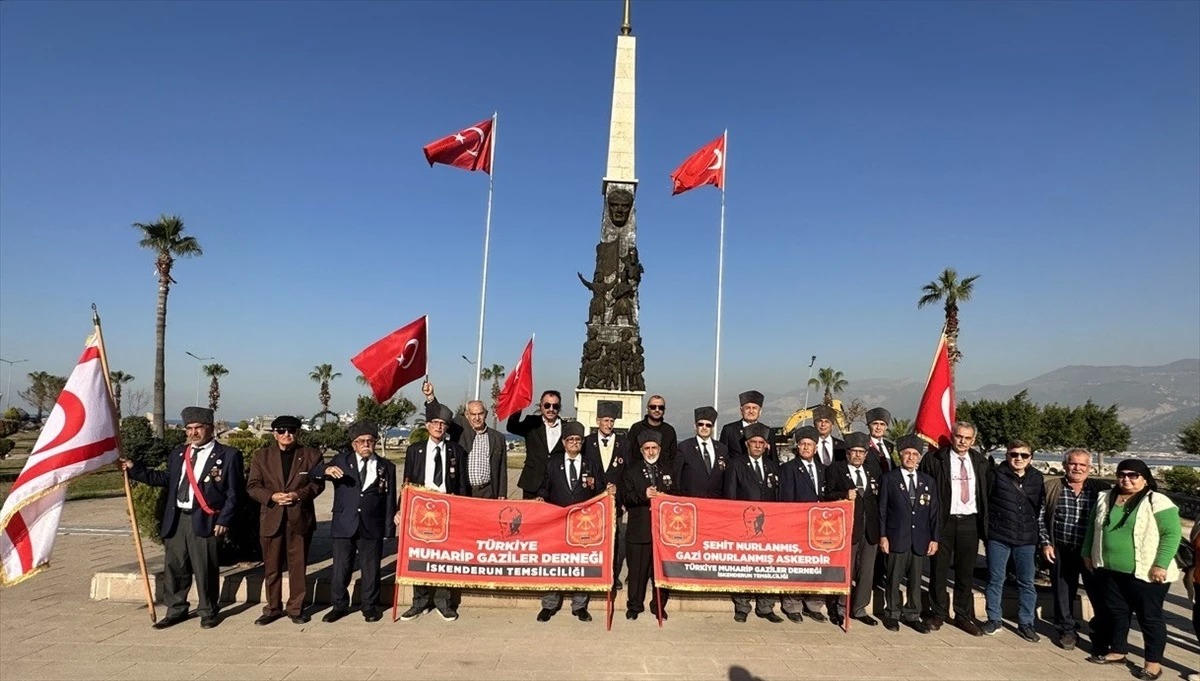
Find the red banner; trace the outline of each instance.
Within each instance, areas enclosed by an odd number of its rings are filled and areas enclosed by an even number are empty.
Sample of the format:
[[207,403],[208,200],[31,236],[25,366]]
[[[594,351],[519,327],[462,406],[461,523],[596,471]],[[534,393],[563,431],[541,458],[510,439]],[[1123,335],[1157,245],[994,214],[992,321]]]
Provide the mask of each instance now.
[[743,593],[815,593],[844,594],[849,592],[852,546],[853,502],[845,501],[822,503],[797,503],[734,501],[661,495],[651,501],[651,515],[655,578],[657,586],[690,591],[723,591]]
[[615,507],[612,494],[604,493],[587,502],[565,507],[538,501],[494,500],[443,494],[407,484],[402,491],[397,570],[398,583],[442,586],[574,591],[608,591],[611,587],[614,543]]

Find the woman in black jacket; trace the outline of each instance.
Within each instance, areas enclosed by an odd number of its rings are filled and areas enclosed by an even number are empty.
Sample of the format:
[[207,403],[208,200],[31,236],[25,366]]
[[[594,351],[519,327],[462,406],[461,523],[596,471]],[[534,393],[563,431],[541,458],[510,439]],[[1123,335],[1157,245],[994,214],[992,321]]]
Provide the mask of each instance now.
[[1009,558],[1013,561],[1018,587],[1018,634],[1027,641],[1036,642],[1040,639],[1033,628],[1036,599],[1034,582],[1036,551],[1043,522],[1044,483],[1042,474],[1031,467],[1032,451],[1030,445],[1020,440],[1012,440],[1007,447],[1005,462],[996,467],[990,490],[986,550],[989,578],[986,590],[986,608],[988,620],[981,629],[986,636],[999,632],[1001,617],[1001,602]]

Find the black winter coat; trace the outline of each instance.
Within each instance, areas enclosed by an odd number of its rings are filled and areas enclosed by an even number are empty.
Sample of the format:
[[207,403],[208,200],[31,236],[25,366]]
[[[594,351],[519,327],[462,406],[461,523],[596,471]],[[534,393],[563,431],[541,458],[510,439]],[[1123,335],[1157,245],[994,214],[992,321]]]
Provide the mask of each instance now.
[[996,467],[989,495],[988,524],[987,539],[1002,542],[1012,546],[1035,545],[1039,540],[1039,522],[1043,514],[1044,496],[1044,481],[1041,473],[1029,466],[1023,476],[1017,476],[1006,462]]

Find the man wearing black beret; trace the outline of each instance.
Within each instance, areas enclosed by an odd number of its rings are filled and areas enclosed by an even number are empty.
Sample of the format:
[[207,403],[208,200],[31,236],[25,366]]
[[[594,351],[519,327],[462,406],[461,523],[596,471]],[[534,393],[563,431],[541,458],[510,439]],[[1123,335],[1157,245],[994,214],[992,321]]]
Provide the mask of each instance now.
[[[627,435],[615,432],[615,423],[618,416],[618,404],[611,402],[601,402],[597,408],[597,428],[584,439],[583,451],[585,455],[596,454],[605,472],[605,482],[619,486],[623,475],[624,468],[631,455],[631,438]],[[621,521],[624,511],[618,494],[616,500],[616,526],[614,530],[614,547],[613,590],[618,590],[622,588],[620,576],[625,560],[625,533],[622,529]]]
[[830,603],[830,620],[839,627],[848,615],[869,627],[879,624],[867,611],[874,585],[875,558],[879,541],[879,509],[878,504],[879,476],[865,464],[870,438],[866,433],[852,432],[845,435],[846,460],[833,462],[826,470],[826,486],[831,499],[848,499],[854,502],[851,609],[846,613],[845,599],[837,598]]
[[[644,609],[645,594],[653,573],[652,566],[653,552],[651,529],[650,504],[652,499],[662,493],[675,493],[677,483],[661,456],[661,436],[658,431],[647,429],[639,434],[640,457],[627,463],[619,491],[622,503],[628,511],[627,532],[627,551],[628,579],[626,619],[635,620]],[[656,590],[662,595],[663,619],[668,618],[665,609],[667,589]],[[652,614],[657,612],[659,603],[653,596],[650,604]]]
[[[937,552],[940,529],[939,500],[934,478],[917,470],[926,443],[917,435],[906,435],[900,438],[893,449],[900,456],[900,465],[883,477],[880,487],[879,518],[881,534],[879,548],[885,556],[887,592],[883,621],[888,631],[898,631],[900,620],[921,634],[930,633],[930,628],[920,617],[922,612],[921,593],[922,577],[928,557]],[[901,601],[901,584],[907,578],[907,600]]]
[[[766,457],[767,446],[772,432],[766,425],[755,423],[746,426],[743,430],[748,455],[733,460],[725,476],[725,498],[731,500],[762,502],[775,502],[779,500],[779,489],[780,481],[778,464]],[[773,623],[781,623],[784,619],[774,612],[775,597],[768,594],[756,594],[754,608],[756,616]],[[746,622],[750,609],[750,594],[735,594],[731,596],[734,604],[734,620],[739,623]]]
[[[746,438],[744,434],[744,429],[751,425],[759,423],[764,397],[760,391],[751,390],[739,394],[739,400],[741,416],[741,420],[731,422],[722,426],[719,439],[727,448],[732,458],[743,458],[747,455]],[[771,460],[778,462],[778,458],[772,442],[773,429],[764,425],[768,430],[766,457]]]
[[694,410],[695,436],[682,441],[679,445],[679,455],[678,459],[680,491],[685,496],[708,498],[722,498],[724,490],[724,477],[729,461],[729,450],[725,445],[713,437],[714,427],[718,414],[714,407],[701,407]]
[[875,468],[878,474],[882,475],[898,465],[899,459],[893,457],[895,450],[895,444],[885,439],[886,432],[892,421],[892,415],[888,410],[882,407],[877,407],[867,411],[865,416],[870,432],[871,443],[868,450],[867,465]]
[[813,424],[818,433],[817,450],[817,458],[824,466],[830,466],[834,461],[846,461],[846,450],[843,440],[833,437],[832,431],[836,413],[832,407],[821,404],[812,409]]

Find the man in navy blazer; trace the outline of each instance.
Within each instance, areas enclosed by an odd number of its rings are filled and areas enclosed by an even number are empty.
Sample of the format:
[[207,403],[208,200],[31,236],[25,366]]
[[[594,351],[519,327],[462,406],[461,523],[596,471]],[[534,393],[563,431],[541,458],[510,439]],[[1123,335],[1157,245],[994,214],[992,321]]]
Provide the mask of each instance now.
[[[562,440],[565,451],[562,456],[552,456],[548,462],[546,474],[537,495],[538,499],[562,507],[569,506],[587,501],[604,492],[607,487],[604,467],[598,454],[594,452],[582,453],[584,428],[580,422],[564,422],[562,433]],[[541,601],[541,609],[537,616],[538,622],[547,622],[562,607],[563,593],[555,591],[544,594]],[[587,609],[590,599],[588,592],[572,593],[572,615],[585,622],[593,621]]]
[[188,596],[194,574],[198,592],[197,614],[201,617],[201,628],[211,628],[219,625],[219,544],[234,519],[239,491],[244,489],[243,457],[239,450],[217,443],[214,439],[213,411],[199,407],[188,407],[182,410],[181,417],[185,425],[186,443],[172,451],[168,458],[166,471],[149,469],[124,458],[117,460],[118,469],[128,470],[130,478],[145,484],[165,488],[166,501],[160,529],[166,554],[164,567],[166,615],[153,626],[157,629],[165,629],[188,619]]
[[[940,528],[939,500],[934,478],[917,470],[926,443],[917,435],[906,435],[898,440],[894,449],[899,452],[901,466],[885,475],[880,486],[879,504],[880,550],[886,555],[887,593],[883,621],[888,631],[898,631],[901,620],[920,633],[930,633],[930,628],[921,618],[921,584],[926,558],[937,553]],[[907,601],[901,606],[900,591],[902,579],[907,579]]]
[[867,612],[874,585],[875,558],[880,535],[878,502],[879,474],[865,463],[870,440],[866,433],[852,432],[844,435],[846,461],[836,461],[827,468],[826,485],[830,497],[834,499],[848,499],[854,502],[851,605],[848,613],[844,599],[839,598],[830,603],[830,621],[840,627],[847,616],[869,626],[875,626],[879,623]]
[[350,602],[349,587],[356,557],[361,556],[361,571],[362,613],[367,622],[380,621],[382,614],[379,604],[380,566],[384,541],[396,537],[395,519],[397,495],[395,463],[374,454],[379,426],[369,421],[357,421],[348,428],[352,450],[338,453],[328,463],[320,462],[310,471],[309,478],[318,482],[327,482],[333,485],[334,497],[331,530],[333,561],[333,575],[331,585],[332,608],[321,620],[328,623],[334,622],[348,614]]
[[696,436],[682,441],[678,446],[679,481],[681,493],[686,496],[702,498],[723,498],[725,473],[729,464],[729,450],[726,445],[713,437],[714,428],[718,414],[714,407],[701,407],[694,410],[694,419]]
[[[814,426],[804,426],[794,431],[796,457],[781,465],[780,501],[813,503],[826,500],[825,472],[826,468],[816,457],[816,445],[819,435]],[[802,622],[805,615],[817,622],[827,621],[824,611],[826,599],[820,596],[786,594],[781,596],[781,608],[789,620],[796,623]]]
[[[763,502],[776,502],[779,498],[779,465],[767,456],[771,432],[770,428],[760,423],[751,423],[743,429],[747,455],[734,457],[725,475],[725,498],[729,500]],[[780,623],[784,621],[774,610],[775,597],[764,593],[755,595],[755,615],[773,623]],[[731,594],[734,605],[734,621],[740,623],[746,623],[750,608],[750,594]]]

